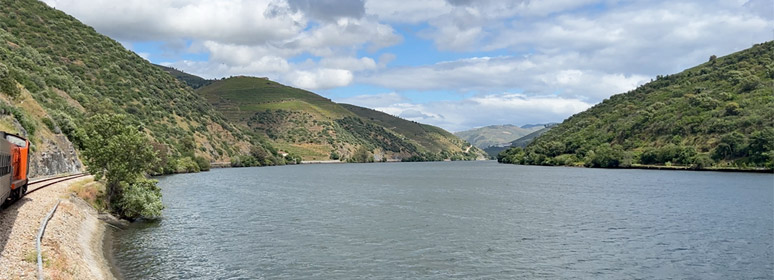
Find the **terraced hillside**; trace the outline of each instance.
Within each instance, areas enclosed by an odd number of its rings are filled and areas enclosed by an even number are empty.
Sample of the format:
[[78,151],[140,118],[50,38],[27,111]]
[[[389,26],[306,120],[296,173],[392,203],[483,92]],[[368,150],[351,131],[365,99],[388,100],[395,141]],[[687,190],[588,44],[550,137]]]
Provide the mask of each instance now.
[[197,90],[201,94],[227,118],[231,121],[249,129],[257,138],[268,139],[276,148],[300,156],[306,160],[315,160],[344,159],[358,161],[364,154],[376,160],[410,160],[476,159],[484,152],[477,149],[469,149],[470,145],[442,129],[405,120],[369,109],[351,105],[339,104],[314,93],[276,83],[265,78],[247,77],[233,77],[228,79],[220,80]]

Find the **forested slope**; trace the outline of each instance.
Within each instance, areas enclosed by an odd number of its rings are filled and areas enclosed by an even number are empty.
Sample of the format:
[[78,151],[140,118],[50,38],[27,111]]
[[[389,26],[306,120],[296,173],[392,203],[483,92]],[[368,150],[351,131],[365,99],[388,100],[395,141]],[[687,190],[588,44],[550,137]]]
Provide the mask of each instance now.
[[708,62],[673,75],[659,76],[655,80],[627,93],[615,95],[585,111],[572,116],[537,139],[525,148],[513,148],[503,152],[497,157],[500,162],[510,163],[548,165],[580,165],[600,167],[610,167],[639,165],[678,165],[696,168],[774,168],[774,42],[766,42],[724,57],[711,56]]
[[[59,135],[65,135],[77,147],[82,141],[79,128],[88,116],[99,113],[126,114],[154,140],[152,144],[163,158],[168,169],[175,169],[178,162],[189,165],[196,160],[228,161],[231,156],[248,152],[251,146],[250,139],[228,122],[192,89],[108,37],[104,36],[70,16],[35,0],[8,0],[0,4],[0,90],[3,94],[3,105],[18,111],[3,125],[13,131],[13,119],[22,125],[23,130],[36,144],[51,141]],[[39,106],[24,107],[25,99]],[[6,115],[11,110],[2,110]]]

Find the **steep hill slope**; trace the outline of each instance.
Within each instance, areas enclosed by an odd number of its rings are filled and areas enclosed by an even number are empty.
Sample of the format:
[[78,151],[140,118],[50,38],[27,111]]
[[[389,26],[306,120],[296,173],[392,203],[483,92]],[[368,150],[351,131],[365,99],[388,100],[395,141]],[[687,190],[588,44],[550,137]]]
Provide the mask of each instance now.
[[725,168],[774,167],[774,83],[774,42],[766,42],[727,56],[718,58],[713,55],[708,62],[674,75],[660,76],[655,80],[627,93],[616,95],[585,111],[569,118],[537,139],[525,149],[515,148],[501,153],[498,157],[501,162],[528,164],[561,165],[580,165],[606,167],[627,166],[640,164],[657,165],[681,165],[696,168]]
[[375,160],[429,160],[477,158],[481,152],[477,150],[469,151],[464,141],[439,128],[415,123],[372,110],[355,106],[335,103],[328,99],[308,91],[286,86],[264,78],[248,77],[233,77],[218,81],[197,90],[202,95],[231,121],[249,129],[258,138],[267,139],[279,149],[300,156],[305,160],[316,160],[343,159],[359,161],[372,155]]
[[[13,127],[16,121],[37,147],[68,138],[77,146],[80,142],[77,129],[89,115],[97,113],[126,114],[157,142],[152,144],[165,156],[175,160],[188,158],[189,163],[194,156],[219,161],[227,161],[231,156],[249,151],[251,144],[249,138],[228,122],[203,99],[190,88],[106,36],[101,35],[72,17],[49,7],[42,2],[33,0],[7,0],[0,6],[0,87],[5,105],[17,111],[2,126]],[[47,146],[52,149],[67,150],[66,142]],[[69,160],[77,160],[73,150]],[[37,154],[46,154],[42,146]]]
[[524,136],[510,142],[508,147],[520,147],[524,148],[531,143],[538,137],[544,134],[550,130],[559,123],[551,123],[542,126],[538,129]]
[[445,153],[452,154],[461,151],[467,151],[473,155],[477,155],[483,152],[475,147],[470,148],[470,143],[441,128],[435,126],[423,124],[393,116],[380,111],[348,104],[339,104],[363,119],[367,120],[384,127],[408,138],[416,142],[424,151],[432,153]]
[[471,143],[475,146],[483,149],[492,146],[504,146],[511,142],[539,129],[543,128],[543,126],[537,125],[531,125],[528,129],[513,125],[492,125],[454,133],[457,136]]

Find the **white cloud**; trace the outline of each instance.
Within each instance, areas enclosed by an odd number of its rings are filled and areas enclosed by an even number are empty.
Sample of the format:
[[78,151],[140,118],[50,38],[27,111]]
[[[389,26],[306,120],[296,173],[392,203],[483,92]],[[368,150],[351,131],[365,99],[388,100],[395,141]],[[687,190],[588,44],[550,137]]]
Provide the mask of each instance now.
[[381,107],[385,107],[390,106],[395,104],[408,102],[408,99],[397,93],[391,92],[392,93],[372,94],[362,95],[344,98],[336,99],[335,102],[340,103],[351,104],[371,108]]
[[80,20],[96,28],[96,30],[119,40],[132,40],[143,41],[154,40],[163,41],[168,38],[191,38],[241,44],[255,44],[291,38],[306,27],[302,14],[298,12],[271,13],[272,9],[288,5],[268,0],[226,0],[212,1],[198,0],[188,1],[172,0],[142,1],[138,0],[132,1],[94,0],[89,1],[75,0],[47,0],[48,4],[75,16]]
[[317,56],[329,56],[335,53],[333,48],[342,48],[349,53],[366,45],[373,51],[399,43],[402,39],[391,26],[379,23],[375,21],[367,19],[360,19],[342,18],[333,23],[327,24],[307,32],[300,33],[295,39],[285,43],[282,47],[289,48],[298,48],[304,51],[309,52]]
[[149,60],[149,58],[151,54],[146,52],[139,52],[136,54],[146,60]]
[[[269,76],[279,79],[292,78],[298,85],[316,85],[306,89],[326,88],[333,85],[347,85],[352,75],[351,71],[372,70],[378,66],[372,58],[355,58],[356,53],[362,49],[373,51],[399,43],[403,39],[392,27],[367,17],[363,17],[365,9],[363,1],[353,0],[337,1],[336,5],[328,5],[319,1],[293,0],[289,3],[278,0],[233,0],[203,1],[158,0],[151,4],[147,1],[69,0],[48,0],[48,4],[70,13],[99,31],[131,46],[131,42],[144,41],[165,41],[164,49],[179,53],[209,53],[209,62],[180,61],[168,63],[188,72],[199,73],[206,77],[216,77],[220,75],[246,75]],[[304,54],[323,58],[321,63],[310,65],[288,63],[289,59]],[[333,77],[332,81],[327,82],[317,81],[313,77]],[[185,40],[191,41],[190,47],[186,47]]]
[[364,15],[365,11],[363,0],[288,0],[290,8],[295,10],[299,10],[315,19],[323,21],[333,21],[342,18],[359,18]]
[[639,75],[611,74],[590,69],[572,69],[571,67],[582,64],[583,60],[576,55],[549,56],[541,55],[529,57],[520,57],[474,58],[448,62],[443,62],[427,66],[388,69],[374,74],[360,77],[357,81],[400,90],[451,90],[461,92],[487,92],[517,88],[534,95],[545,95],[560,92],[562,97],[575,98],[592,101],[599,101],[613,94],[624,92],[632,89],[648,80],[649,76]]
[[[386,113],[419,122],[426,123],[442,127],[451,131],[461,131],[469,128],[501,123],[521,124],[534,123],[544,123],[561,121],[571,115],[589,108],[591,104],[578,99],[564,98],[557,96],[530,96],[522,94],[508,93],[480,95],[458,101],[438,101],[419,104],[407,102],[405,98],[395,93],[384,95],[374,100],[366,96],[359,96],[347,99],[356,105],[365,106],[371,106]],[[360,100],[364,102],[356,102]]]
[[345,69],[353,71],[372,70],[376,69],[378,65],[372,58],[366,57],[357,58],[351,57],[332,57],[330,58],[324,58],[320,60],[319,65],[322,67],[330,68]]
[[395,0],[368,0],[365,4],[366,13],[377,16],[381,20],[391,22],[418,23],[432,19],[452,11],[452,7],[443,0],[413,1]]
[[576,53],[585,60],[584,65],[608,73],[624,73],[653,75],[673,73],[705,61],[712,54],[721,55],[749,47],[753,44],[773,39],[771,33],[774,22],[745,11],[740,4],[735,6],[722,2],[682,2],[654,2],[646,4],[639,3],[612,8],[602,14],[564,14],[537,21],[526,21],[514,20],[506,27],[492,32],[498,33],[485,48],[490,50],[501,49],[532,50],[532,52],[548,54]]
[[345,86],[349,85],[353,79],[353,75],[351,71],[340,69],[330,69],[324,68],[322,69],[318,69],[314,71],[296,71],[289,74],[287,78],[293,86],[311,90],[320,89],[326,89]]

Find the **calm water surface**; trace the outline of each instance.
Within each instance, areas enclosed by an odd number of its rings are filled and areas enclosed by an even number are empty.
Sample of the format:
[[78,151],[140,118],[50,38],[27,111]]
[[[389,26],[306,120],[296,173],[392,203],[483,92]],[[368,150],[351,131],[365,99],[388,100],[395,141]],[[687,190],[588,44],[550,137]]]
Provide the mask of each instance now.
[[168,176],[160,179],[166,207],[161,222],[134,225],[130,229],[114,233],[113,247],[115,262],[126,279],[447,279],[568,278],[661,279],[774,279],[774,174],[589,169],[503,165],[491,162],[456,162],[317,165],[255,168],[221,169],[203,173]]

